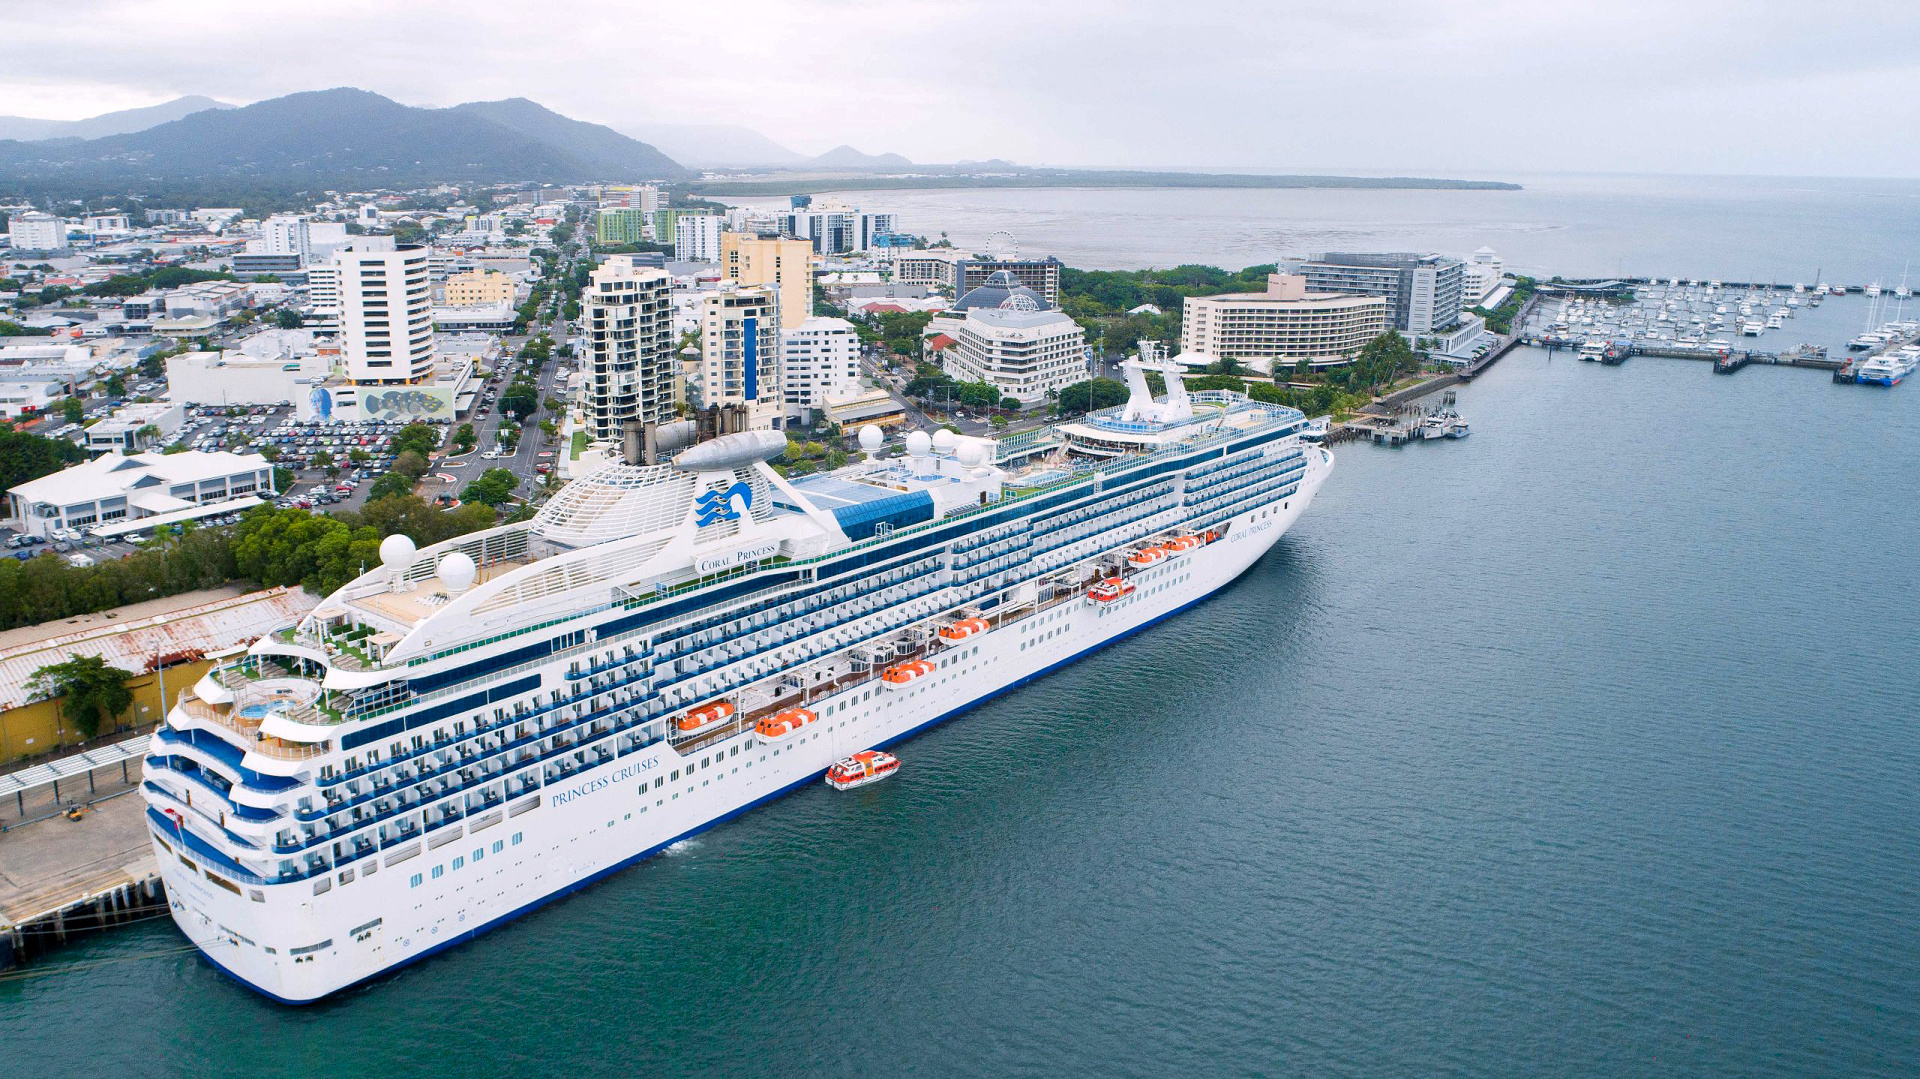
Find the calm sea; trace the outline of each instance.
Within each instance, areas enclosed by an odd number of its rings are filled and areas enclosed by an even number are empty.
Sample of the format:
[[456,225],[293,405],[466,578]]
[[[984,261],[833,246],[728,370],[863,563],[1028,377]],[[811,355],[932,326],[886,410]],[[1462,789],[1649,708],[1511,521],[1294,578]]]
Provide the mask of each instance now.
[[[899,212],[904,231],[936,238],[943,230],[960,247],[983,251],[996,231],[1010,232],[1022,255],[1054,255],[1080,268],[1137,268],[1197,262],[1236,268],[1327,250],[1431,250],[1461,254],[1489,245],[1519,272],[1551,276],[1655,275],[1812,285],[1820,273],[1832,284],[1897,283],[1909,259],[1920,258],[1920,180],[1902,180],[1517,174],[1497,177],[1524,185],[1521,191],[1464,191],[1077,189],[846,192],[833,196],[868,209]],[[741,199],[741,205],[784,206],[784,199]]]
[[1920,1072],[1920,608],[1911,582],[1920,527],[1920,388],[1835,387],[1823,373],[1759,367],[1717,378],[1700,362],[1636,359],[1617,369],[1522,350],[1460,393],[1469,440],[1397,450],[1342,446],[1338,469],[1300,525],[1263,561],[1208,603],[904,745],[901,776],[853,795],[817,787],[787,798],[450,953],[334,1001],[295,1011],[263,1002],[191,956],[140,957],[180,943],[166,923],[126,929],[64,950],[33,980],[0,983],[0,1038],[7,1074],[313,1075],[976,1075],[1911,1076]]

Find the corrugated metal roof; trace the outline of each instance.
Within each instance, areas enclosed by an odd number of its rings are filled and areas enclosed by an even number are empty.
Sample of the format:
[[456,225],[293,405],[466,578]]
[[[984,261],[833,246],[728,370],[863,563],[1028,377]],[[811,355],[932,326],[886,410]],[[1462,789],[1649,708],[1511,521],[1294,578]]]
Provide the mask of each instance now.
[[118,742],[0,776],[0,797],[23,794],[71,777],[84,775],[90,771],[143,757],[152,735],[144,733]]
[[99,655],[111,665],[135,674],[147,670],[157,656],[187,653],[211,653],[248,645],[273,630],[296,623],[319,602],[300,588],[280,587],[222,599],[164,614],[94,627],[0,650],[0,711],[27,703],[25,686],[37,669],[77,655]]

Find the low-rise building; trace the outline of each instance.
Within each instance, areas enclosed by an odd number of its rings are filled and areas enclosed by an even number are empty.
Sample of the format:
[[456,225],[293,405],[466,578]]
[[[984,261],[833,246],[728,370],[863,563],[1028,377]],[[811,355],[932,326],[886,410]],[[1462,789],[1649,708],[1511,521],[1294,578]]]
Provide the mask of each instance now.
[[1238,293],[1186,298],[1183,306],[1181,363],[1203,365],[1218,359],[1236,360],[1264,373],[1305,360],[1316,368],[1350,362],[1367,343],[1387,330],[1387,300],[1383,297],[1308,292],[1306,279],[1298,274],[1270,274],[1268,288],[1264,293]]
[[1504,263],[1492,248],[1484,246],[1474,251],[1464,265],[1462,296],[1462,304],[1468,306],[1478,305],[1494,292],[1501,282],[1504,275]]
[[337,340],[317,338],[311,330],[267,330],[247,338],[237,349],[192,351],[167,358],[168,397],[172,402],[195,405],[244,406],[296,403],[307,395],[311,387],[331,375],[340,355]]
[[97,526],[121,532],[233,512],[253,506],[274,495],[273,466],[262,455],[188,451],[174,454],[145,452],[129,456],[114,452],[11,488],[7,494],[8,525],[23,533],[45,537],[56,528],[81,529]]
[[444,307],[513,307],[517,294],[517,287],[513,278],[502,272],[477,268],[447,276],[444,283],[443,302]]
[[128,403],[85,429],[87,451],[94,453],[117,452],[124,454],[135,453],[170,443],[186,421],[184,404],[164,402]]

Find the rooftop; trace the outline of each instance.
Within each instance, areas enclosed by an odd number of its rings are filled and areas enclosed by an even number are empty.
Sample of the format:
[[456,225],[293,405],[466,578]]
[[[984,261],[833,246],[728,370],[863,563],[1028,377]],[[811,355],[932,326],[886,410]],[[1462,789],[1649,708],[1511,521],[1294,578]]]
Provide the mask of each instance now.
[[[170,485],[225,477],[272,467],[261,454],[238,454],[222,451],[211,452],[189,451],[174,454],[144,453],[127,456],[111,451],[93,460],[13,487],[10,492],[25,500],[69,504]],[[164,488],[154,493],[166,496]]]

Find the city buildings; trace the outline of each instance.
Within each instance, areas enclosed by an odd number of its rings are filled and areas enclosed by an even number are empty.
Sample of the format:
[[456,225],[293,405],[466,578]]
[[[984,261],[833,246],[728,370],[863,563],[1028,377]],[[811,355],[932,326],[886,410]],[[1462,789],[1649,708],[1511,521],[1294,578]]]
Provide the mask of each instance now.
[[248,243],[248,253],[267,255],[298,256],[302,267],[311,259],[312,253],[310,226],[305,217],[292,214],[278,214],[267,218],[262,224],[259,238]]
[[351,247],[336,254],[343,353],[347,380],[360,385],[400,385],[425,381],[434,374],[434,336],[428,268],[429,249],[419,245],[401,245],[392,250],[361,250]]
[[648,227],[653,212],[638,208],[620,207],[604,207],[597,211],[594,221],[594,241],[600,245],[615,246],[643,242],[650,238]]
[[172,402],[195,405],[239,406],[288,404],[302,400],[313,386],[325,381],[332,373],[339,356],[338,346],[318,347],[312,330],[269,330],[250,336],[235,349],[190,351],[166,359],[167,395]]
[[1051,394],[1088,376],[1084,330],[1062,311],[1036,310],[1030,303],[1019,306],[969,308],[954,337],[956,344],[942,352],[943,367],[958,382],[989,382],[1001,396],[1017,398],[1024,406],[1042,402]]
[[62,251],[68,248],[66,225],[62,218],[36,211],[28,211],[11,215],[8,221],[8,234],[13,250],[17,252],[36,251]]
[[1009,274],[1016,282],[1040,295],[1048,308],[1058,308],[1059,300],[1061,263],[1056,257],[1041,259],[960,259],[952,264],[950,286],[957,297],[985,283],[997,273]]
[[1483,246],[1475,251],[1464,264],[1463,272],[1462,305],[1467,306],[1478,305],[1494,292],[1504,276],[1504,264],[1492,248]]
[[858,388],[860,341],[853,325],[843,318],[818,316],[807,318],[780,331],[778,384],[787,417],[810,422],[818,412],[829,407],[829,397],[849,394]]
[[703,214],[681,214],[675,220],[673,238],[676,259],[680,261],[712,262],[721,259],[721,250],[723,218],[717,215]]
[[797,206],[779,217],[782,231],[790,236],[807,241],[815,254],[832,255],[863,252],[875,246],[878,237],[894,235],[898,230],[898,216],[890,213],[867,213],[841,203]]
[[517,287],[513,277],[497,271],[474,269],[464,272],[451,274],[446,278],[443,290],[443,306],[450,307],[513,306],[517,295]]
[[672,279],[664,270],[641,266],[628,256],[611,256],[593,272],[582,297],[582,324],[584,331],[585,410],[590,434],[597,440],[617,440],[626,421],[664,422],[674,416],[674,382],[679,364],[676,356],[670,295]]
[[952,289],[957,276],[955,264],[966,259],[966,255],[954,249],[924,250],[900,249],[890,255],[891,277],[895,284],[927,286]]
[[695,376],[688,383],[688,403],[702,409],[722,405],[746,405],[754,427],[781,427],[784,416],[778,386],[780,329],[779,310],[774,288],[766,286],[744,286],[724,281],[718,290],[704,294],[700,300],[700,357]]
[[186,452],[171,454],[148,452],[128,456],[114,452],[14,487],[7,493],[7,524],[22,533],[45,537],[54,529],[126,525],[125,531],[233,512],[255,505],[274,494],[272,464],[259,454]]
[[1444,332],[1459,322],[1465,269],[1461,260],[1436,254],[1400,253],[1351,253],[1329,252],[1311,260],[1290,260],[1281,269],[1304,276],[1310,292],[1385,297],[1388,302],[1388,326],[1411,336]]
[[1184,300],[1180,362],[1201,367],[1217,359],[1238,360],[1263,373],[1304,360],[1313,366],[1329,366],[1349,362],[1365,344],[1388,329],[1388,302],[1385,297],[1309,292],[1306,278],[1296,274],[1271,274],[1266,292],[1189,297]]
[[658,244],[672,244],[677,236],[677,222],[682,216],[711,215],[712,211],[705,209],[661,207],[649,215],[651,231],[647,238]]
[[185,406],[177,402],[146,402],[127,404],[85,429],[87,451],[93,453],[115,452],[131,454],[171,443],[185,421]]
[[720,260],[723,277],[745,285],[769,286],[777,289],[782,326],[798,326],[810,317],[813,311],[813,256],[811,244],[806,240],[781,236],[726,233],[720,237]]

